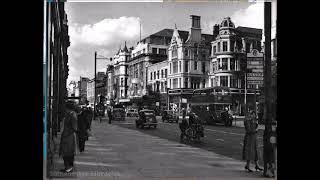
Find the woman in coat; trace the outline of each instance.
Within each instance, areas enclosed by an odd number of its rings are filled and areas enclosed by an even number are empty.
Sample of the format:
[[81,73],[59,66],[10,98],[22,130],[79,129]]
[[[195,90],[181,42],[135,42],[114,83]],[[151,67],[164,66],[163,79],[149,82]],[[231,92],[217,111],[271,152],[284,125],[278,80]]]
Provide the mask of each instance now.
[[258,149],[257,134],[258,122],[257,124],[255,113],[254,114],[253,110],[250,110],[246,117],[245,121],[244,122],[246,133],[245,132],[243,151],[243,160],[247,160],[245,161],[247,162],[245,168],[248,172],[252,172],[252,170],[250,168],[250,161],[254,161],[255,163],[255,167],[256,171],[260,170],[264,170],[258,166]]
[[77,115],[75,111],[75,107],[72,102],[67,102],[66,105],[65,116],[63,124],[63,130],[61,136],[60,146],[60,150],[59,154],[63,157],[65,169],[59,170],[62,172],[69,173],[73,171],[74,157],[76,153],[77,147],[76,135],[77,129]]

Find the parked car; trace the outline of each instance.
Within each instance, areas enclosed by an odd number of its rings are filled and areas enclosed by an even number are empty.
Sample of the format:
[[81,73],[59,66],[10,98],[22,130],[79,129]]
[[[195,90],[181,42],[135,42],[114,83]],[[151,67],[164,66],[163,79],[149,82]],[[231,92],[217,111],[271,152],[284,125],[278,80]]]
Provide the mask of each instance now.
[[139,116],[137,120],[136,121],[136,127],[139,128],[149,127],[149,128],[151,127],[156,128],[157,126],[157,122],[155,114],[156,113],[152,110],[146,109],[144,109],[139,111]]
[[125,112],[124,108],[113,108],[112,114],[113,120],[120,121],[118,120],[122,121],[125,121]]
[[135,109],[128,109],[126,115],[128,117],[138,117],[138,111]]
[[162,121],[164,122],[166,121],[172,123],[170,122],[174,122],[178,123],[179,117],[178,115],[171,110],[164,110],[162,113]]

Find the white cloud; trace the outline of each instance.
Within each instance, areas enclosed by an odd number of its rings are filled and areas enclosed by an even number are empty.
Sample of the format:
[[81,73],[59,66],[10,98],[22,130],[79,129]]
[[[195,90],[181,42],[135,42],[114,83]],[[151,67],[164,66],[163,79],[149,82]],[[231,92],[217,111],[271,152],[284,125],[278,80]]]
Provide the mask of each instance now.
[[[127,46],[129,41],[134,41],[139,39],[139,30],[140,26],[139,21],[141,20],[137,17],[127,17],[123,16],[115,19],[105,19],[96,23],[92,24],[78,25],[80,24],[69,24],[69,33],[71,44],[68,49],[69,61],[69,66],[70,70],[69,72],[68,83],[72,80],[78,81],[80,76],[92,78],[94,74],[94,52],[97,51],[98,55],[106,57],[112,57],[118,49],[121,44],[123,48],[123,46],[125,41],[127,41]],[[105,71],[105,67],[106,63],[101,60],[97,61],[97,71]]]
[[139,18],[135,17],[126,17],[124,16],[117,19],[105,19],[97,23],[93,24],[89,24],[80,26],[76,24],[70,25],[69,33],[71,41],[75,44],[81,43],[93,45],[104,46],[109,46],[120,41],[136,39],[139,37]]
[[237,11],[231,16],[231,20],[235,23],[236,26],[241,26],[248,27],[264,29],[264,3],[256,3],[249,6],[249,7],[245,9],[241,9]]

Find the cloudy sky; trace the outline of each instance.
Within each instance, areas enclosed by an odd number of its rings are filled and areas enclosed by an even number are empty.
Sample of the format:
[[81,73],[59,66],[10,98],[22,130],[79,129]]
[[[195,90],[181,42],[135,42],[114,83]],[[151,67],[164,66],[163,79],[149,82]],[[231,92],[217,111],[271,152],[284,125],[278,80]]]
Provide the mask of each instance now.
[[[80,76],[92,78],[94,75],[94,52],[97,51],[99,55],[106,57],[111,57],[116,53],[120,46],[124,46],[125,40],[128,47],[135,46],[140,36],[140,27],[139,22],[141,22],[141,34],[142,38],[166,28],[173,28],[176,23],[179,30],[190,30],[190,15],[197,15],[201,16],[201,25],[203,33],[212,34],[213,25],[221,22],[223,18],[229,16],[236,26],[244,26],[263,29],[263,3],[257,3],[255,4],[246,2],[220,3],[222,2],[184,3],[132,3],[90,2],[70,2],[71,0],[65,4],[68,17],[69,31],[71,44],[68,50],[70,71],[69,74],[68,83],[72,80],[78,81]],[[97,60],[97,71],[105,71],[105,60]]]

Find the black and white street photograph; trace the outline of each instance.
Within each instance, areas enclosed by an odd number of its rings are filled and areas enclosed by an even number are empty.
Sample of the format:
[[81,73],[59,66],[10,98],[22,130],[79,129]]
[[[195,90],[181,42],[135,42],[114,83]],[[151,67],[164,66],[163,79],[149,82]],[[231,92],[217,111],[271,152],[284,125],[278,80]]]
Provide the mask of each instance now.
[[117,179],[121,180],[168,179],[176,180],[191,179],[277,179],[277,0],[209,0],[205,1],[177,0],[135,0],[131,1],[119,0],[69,0],[65,1],[47,0],[44,4],[44,99],[43,178],[52,180],[61,179]]

